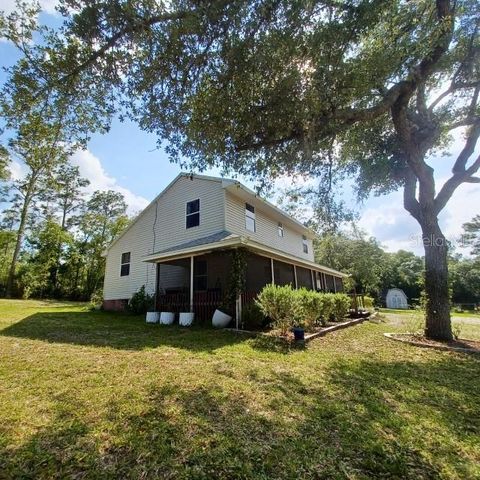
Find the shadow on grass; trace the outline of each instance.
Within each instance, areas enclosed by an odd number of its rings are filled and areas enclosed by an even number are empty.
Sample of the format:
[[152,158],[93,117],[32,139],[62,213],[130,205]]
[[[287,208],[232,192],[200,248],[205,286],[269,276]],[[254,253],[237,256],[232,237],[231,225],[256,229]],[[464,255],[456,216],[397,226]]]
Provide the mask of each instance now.
[[341,361],[325,369],[323,381],[252,367],[251,377],[241,384],[230,384],[228,389],[218,381],[189,385],[153,384],[142,394],[141,405],[133,409],[121,398],[108,405],[99,425],[90,425],[82,416],[74,395],[57,399],[56,414],[51,424],[32,436],[25,444],[16,449],[5,450],[0,466],[9,478],[219,478],[277,478],[281,479],[318,478],[475,478],[475,455],[472,450],[475,445],[478,460],[479,418],[471,418],[479,408],[478,362],[465,358],[446,358],[422,363],[393,361],[361,360],[353,364]]
[[0,335],[5,336],[52,342],[130,350],[140,350],[159,347],[163,345],[195,351],[213,351],[224,346],[235,344],[246,340],[240,336],[210,328],[196,326],[185,328],[177,325],[167,326],[155,324],[146,324],[143,317],[119,313],[93,312],[60,312],[38,313],[29,316],[1,330]]
[[287,341],[284,339],[272,336],[266,335],[257,335],[259,336],[252,337],[249,341],[249,345],[253,348],[263,351],[274,352],[284,354],[288,354],[296,351],[303,350],[307,347],[304,342],[298,343],[291,341]]

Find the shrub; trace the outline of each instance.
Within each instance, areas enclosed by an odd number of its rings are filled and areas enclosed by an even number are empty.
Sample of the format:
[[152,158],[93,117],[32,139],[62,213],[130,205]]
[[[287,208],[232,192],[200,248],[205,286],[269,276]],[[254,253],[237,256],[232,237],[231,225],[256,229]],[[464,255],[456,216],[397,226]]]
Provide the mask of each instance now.
[[267,325],[268,321],[264,314],[262,312],[259,307],[256,303],[251,303],[242,307],[242,325],[244,329],[249,330],[261,330]]
[[127,307],[130,312],[137,314],[141,314],[145,313],[153,308],[154,301],[154,297],[145,292],[145,285],[143,285],[138,292],[134,293],[132,297],[129,302]]
[[458,322],[460,323],[455,322],[457,323],[452,323],[452,333],[455,340],[459,340],[460,336],[464,326],[464,322]]
[[322,301],[320,319],[321,323],[325,326],[329,320],[331,320],[333,316],[335,308],[335,294],[331,293],[326,293],[324,294],[320,294],[322,297]]
[[363,299],[363,304],[364,308],[369,310],[373,310],[374,306],[374,300],[372,297],[368,296],[364,296]]
[[300,297],[290,285],[284,286],[266,285],[256,299],[256,303],[263,314],[271,319],[274,328],[279,328],[281,335],[285,335],[291,327],[300,323],[302,315],[300,301]]
[[403,321],[403,325],[405,329],[406,333],[407,333],[413,336],[422,336],[425,328],[425,313],[422,309],[418,308],[413,313],[408,315]]
[[301,305],[301,314],[303,319],[303,323],[306,329],[311,329],[321,319],[323,312],[323,295],[317,292],[309,290],[303,288],[296,291],[297,296],[299,297],[299,301]]
[[333,294],[333,316],[336,321],[340,321],[345,318],[350,308],[351,300],[349,296],[345,294],[340,293]]
[[91,294],[89,306],[91,310],[98,310],[102,308],[103,298],[103,294],[101,290],[98,290]]

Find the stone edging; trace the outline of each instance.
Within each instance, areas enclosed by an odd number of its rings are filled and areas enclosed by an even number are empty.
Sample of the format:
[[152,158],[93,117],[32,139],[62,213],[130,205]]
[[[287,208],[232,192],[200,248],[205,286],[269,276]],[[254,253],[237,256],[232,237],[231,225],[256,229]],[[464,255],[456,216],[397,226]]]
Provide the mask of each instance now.
[[[362,323],[373,318],[378,314],[375,312],[368,317],[350,320],[328,327],[323,328],[321,331],[310,334],[306,334],[304,342],[306,343],[316,338],[324,336],[329,333],[338,330],[346,328]],[[268,336],[280,340],[286,340],[281,337],[274,337],[264,332],[259,332],[244,330],[238,330],[234,328],[226,328],[222,330],[238,334],[255,337],[256,336]]]
[[432,349],[442,351],[452,351],[456,352],[467,353],[480,354],[478,351],[471,349],[459,347],[452,347],[444,345],[432,345],[405,339],[397,338],[398,336],[407,335],[411,334],[393,333],[384,333],[383,335],[388,338],[392,340],[411,345],[419,347]]
[[363,318],[355,319],[344,322],[328,327],[326,327],[320,331],[310,334],[305,335],[305,342],[308,342],[316,338],[324,336],[331,332],[349,327],[355,325],[362,323],[367,320],[373,317],[369,317],[367,318]]

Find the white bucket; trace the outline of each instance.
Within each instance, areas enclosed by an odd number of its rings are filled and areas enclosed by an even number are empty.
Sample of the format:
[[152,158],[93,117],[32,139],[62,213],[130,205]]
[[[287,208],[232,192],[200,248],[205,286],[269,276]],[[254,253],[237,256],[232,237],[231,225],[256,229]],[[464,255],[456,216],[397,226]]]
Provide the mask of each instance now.
[[232,319],[232,317],[231,316],[217,309],[214,313],[212,319],[212,326],[218,328],[226,328]]
[[194,313],[192,312],[183,312],[179,314],[179,325],[184,326],[189,326],[193,323],[194,317]]
[[160,324],[169,325],[170,325],[174,322],[175,314],[172,312],[161,312],[160,315]]
[[146,323],[158,323],[159,319],[159,312],[147,312],[146,315]]

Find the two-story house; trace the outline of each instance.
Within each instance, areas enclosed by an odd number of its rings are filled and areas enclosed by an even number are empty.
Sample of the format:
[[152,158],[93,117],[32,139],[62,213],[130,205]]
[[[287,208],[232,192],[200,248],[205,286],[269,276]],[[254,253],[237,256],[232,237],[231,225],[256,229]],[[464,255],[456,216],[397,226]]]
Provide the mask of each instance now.
[[122,310],[132,296],[144,284],[148,293],[155,295],[157,309],[173,311],[192,311],[204,316],[209,315],[214,307],[221,304],[229,284],[232,256],[228,253],[241,247],[248,253],[245,262],[245,291],[238,300],[240,305],[252,300],[265,285],[271,283],[334,292],[343,290],[342,273],[314,263],[313,233],[302,224],[237,181],[200,175],[182,173],[142,211],[121,236],[112,243],[106,252],[106,268],[104,284],[104,308],[108,310]]

